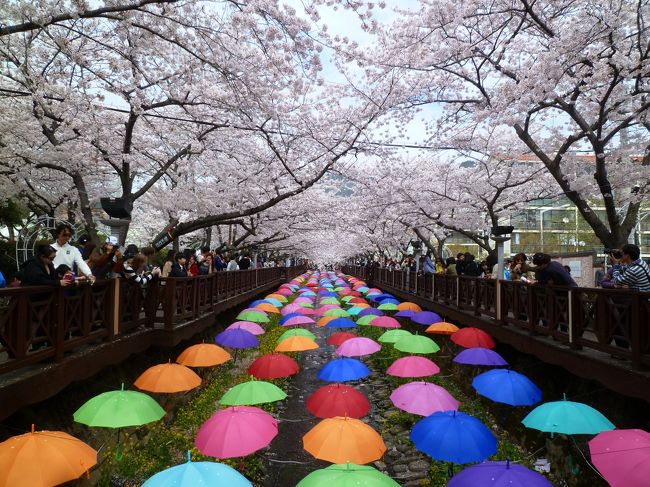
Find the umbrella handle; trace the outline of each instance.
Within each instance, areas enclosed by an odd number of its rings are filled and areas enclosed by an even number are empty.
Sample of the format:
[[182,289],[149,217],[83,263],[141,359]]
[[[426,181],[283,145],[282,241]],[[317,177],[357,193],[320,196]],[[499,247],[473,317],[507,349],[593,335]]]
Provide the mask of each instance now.
[[123,452],[120,445],[120,433],[121,429],[119,427],[118,429],[117,436],[117,440],[115,453],[115,457],[116,461],[120,461],[124,458]]
[[448,470],[447,475],[450,480],[454,475],[454,465],[453,463],[449,463],[448,466]]

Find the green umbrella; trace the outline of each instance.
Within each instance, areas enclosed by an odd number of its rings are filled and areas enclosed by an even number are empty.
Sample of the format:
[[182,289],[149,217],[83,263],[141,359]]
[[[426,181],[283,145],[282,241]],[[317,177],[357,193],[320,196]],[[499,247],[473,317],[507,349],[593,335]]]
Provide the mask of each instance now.
[[440,349],[436,343],[431,339],[427,337],[419,335],[413,335],[411,336],[406,336],[399,339],[394,345],[395,348],[400,351],[409,353],[424,354],[435,353],[439,351]]
[[271,320],[263,313],[250,310],[252,311],[246,311],[242,312],[237,315],[236,319],[246,321],[250,321],[256,323],[267,323]]
[[122,384],[122,390],[106,392],[92,398],[82,405],[73,415],[75,421],[93,427],[121,428],[131,426],[138,426],[159,420],[165,415],[165,411],[155,400],[146,394],[135,391],[125,391]]
[[396,311],[398,310],[398,306],[396,304],[392,303],[384,303],[380,305],[379,305],[377,309],[384,311]]
[[370,325],[373,320],[377,318],[377,316],[373,315],[365,315],[360,318],[356,321],[357,325],[368,326]]
[[324,314],[324,316],[329,317],[329,316],[340,317],[344,317],[349,318],[350,316],[348,312],[340,308],[334,308],[327,310]]
[[342,301],[346,303],[354,298],[354,296],[348,295],[343,297],[342,296],[341,301]]
[[408,337],[413,335],[409,331],[401,329],[392,329],[383,333],[378,339],[379,342],[386,343],[396,343],[400,339],[404,337]]
[[369,487],[399,487],[399,484],[389,477],[370,466],[348,463],[331,465],[326,468],[314,471],[301,480],[296,487],[356,487],[360,486]]
[[321,305],[325,305],[329,304],[338,305],[339,303],[338,299],[331,297],[327,298],[325,298],[319,301],[320,306]]
[[298,336],[302,336],[307,337],[313,340],[316,338],[314,334],[308,330],[303,328],[293,328],[285,332],[278,338],[277,343],[279,343],[283,340],[291,337]]
[[253,380],[239,384],[233,387],[222,396],[220,403],[228,406],[247,405],[252,405],[282,400],[287,397],[285,392],[270,382]]
[[570,434],[596,434],[604,431],[616,429],[614,425],[603,415],[595,409],[585,404],[566,400],[566,394],[563,400],[545,403],[535,408],[521,421],[526,427],[540,430],[544,432]]

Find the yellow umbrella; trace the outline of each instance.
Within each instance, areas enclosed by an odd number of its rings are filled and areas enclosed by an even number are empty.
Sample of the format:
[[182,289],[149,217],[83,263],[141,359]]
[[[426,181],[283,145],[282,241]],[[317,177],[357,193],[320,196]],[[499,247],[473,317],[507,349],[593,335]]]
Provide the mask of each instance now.
[[275,348],[275,352],[297,352],[315,349],[319,348],[319,346],[314,340],[304,336],[292,336],[281,341]]
[[12,437],[0,444],[0,487],[48,487],[58,485],[78,478],[97,463],[97,452],[84,442],[64,432],[58,431],[39,431],[35,432],[32,424],[32,432]]
[[208,344],[203,343],[187,347],[177,359],[176,362],[187,367],[207,367],[220,365],[231,359],[231,355],[221,347],[215,344]]

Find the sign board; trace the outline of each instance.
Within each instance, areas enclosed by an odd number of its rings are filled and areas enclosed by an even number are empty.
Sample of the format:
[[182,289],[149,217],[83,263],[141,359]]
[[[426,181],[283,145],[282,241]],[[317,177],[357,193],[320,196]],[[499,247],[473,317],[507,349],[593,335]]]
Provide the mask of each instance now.
[[571,271],[571,276],[575,278],[579,278],[582,277],[582,261],[578,260],[571,260],[566,264],[570,267]]

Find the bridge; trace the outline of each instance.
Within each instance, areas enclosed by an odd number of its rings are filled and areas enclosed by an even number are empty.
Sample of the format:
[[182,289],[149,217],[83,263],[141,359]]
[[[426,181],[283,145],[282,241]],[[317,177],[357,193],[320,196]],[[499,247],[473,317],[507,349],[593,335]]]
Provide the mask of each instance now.
[[73,290],[40,286],[0,290],[0,419],[7,417],[26,405],[44,400],[59,392],[72,382],[89,378],[107,366],[117,364],[151,347],[172,347],[215,324],[218,314],[255,298],[305,271],[304,267],[286,267],[214,273],[210,275],[184,278],[165,278],[154,281],[145,288],[122,279],[100,280],[93,285],[83,284]]
[[522,352],[534,355],[544,362],[561,366],[577,376],[598,381],[616,392],[650,401],[650,294],[618,289],[583,288],[533,285],[520,282],[438,274],[417,274],[411,271],[352,266],[343,267],[343,272],[363,279],[373,286],[436,312],[453,323],[481,328],[503,343],[507,343]]

